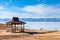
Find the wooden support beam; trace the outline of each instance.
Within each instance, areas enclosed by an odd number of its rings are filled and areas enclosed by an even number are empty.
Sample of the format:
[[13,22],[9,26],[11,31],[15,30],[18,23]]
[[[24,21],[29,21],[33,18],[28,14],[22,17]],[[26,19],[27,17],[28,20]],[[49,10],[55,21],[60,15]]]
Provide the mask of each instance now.
[[22,23],[21,25],[21,33],[22,31]]
[[16,32],[16,28],[16,24],[14,24],[15,26],[12,26],[12,32]]
[[26,25],[22,24],[22,28],[21,32],[24,32],[25,27],[24,26]]
[[12,29],[12,33],[13,31],[13,24],[11,25]]
[[16,23],[15,25],[15,33],[16,31]]
[[25,25],[25,24],[23,24],[23,31],[24,33]]

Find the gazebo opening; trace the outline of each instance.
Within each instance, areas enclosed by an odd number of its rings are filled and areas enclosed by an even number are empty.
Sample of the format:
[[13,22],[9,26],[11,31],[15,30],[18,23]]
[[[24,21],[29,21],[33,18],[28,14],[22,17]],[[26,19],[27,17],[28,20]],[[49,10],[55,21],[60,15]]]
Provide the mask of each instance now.
[[15,32],[19,31],[17,32],[24,32],[25,25],[26,23],[21,21],[20,22],[18,17],[14,17],[13,16],[12,21],[10,21],[6,22],[7,27],[7,31]]

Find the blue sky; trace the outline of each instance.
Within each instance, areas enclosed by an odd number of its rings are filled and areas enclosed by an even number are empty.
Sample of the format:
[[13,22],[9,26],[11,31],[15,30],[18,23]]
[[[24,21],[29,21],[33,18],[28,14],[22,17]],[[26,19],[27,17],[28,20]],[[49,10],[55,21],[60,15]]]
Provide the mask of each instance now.
[[4,19],[5,18],[12,18],[14,16],[21,18],[60,18],[60,0],[0,0],[0,18]]

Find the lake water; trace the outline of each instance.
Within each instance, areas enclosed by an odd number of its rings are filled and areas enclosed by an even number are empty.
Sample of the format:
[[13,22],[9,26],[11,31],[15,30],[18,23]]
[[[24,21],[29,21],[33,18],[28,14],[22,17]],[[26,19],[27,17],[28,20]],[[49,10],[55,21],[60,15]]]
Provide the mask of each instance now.
[[31,29],[35,29],[40,30],[42,28],[45,30],[60,30],[60,22],[27,22],[27,25],[26,23],[25,28]]

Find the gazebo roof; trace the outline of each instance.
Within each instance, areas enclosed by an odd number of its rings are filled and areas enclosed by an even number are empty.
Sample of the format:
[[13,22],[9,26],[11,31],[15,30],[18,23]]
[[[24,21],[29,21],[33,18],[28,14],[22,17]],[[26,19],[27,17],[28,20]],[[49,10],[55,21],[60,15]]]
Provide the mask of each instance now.
[[13,16],[12,21],[8,21],[7,24],[27,24],[25,22],[19,21],[19,18],[18,17],[14,17]]

